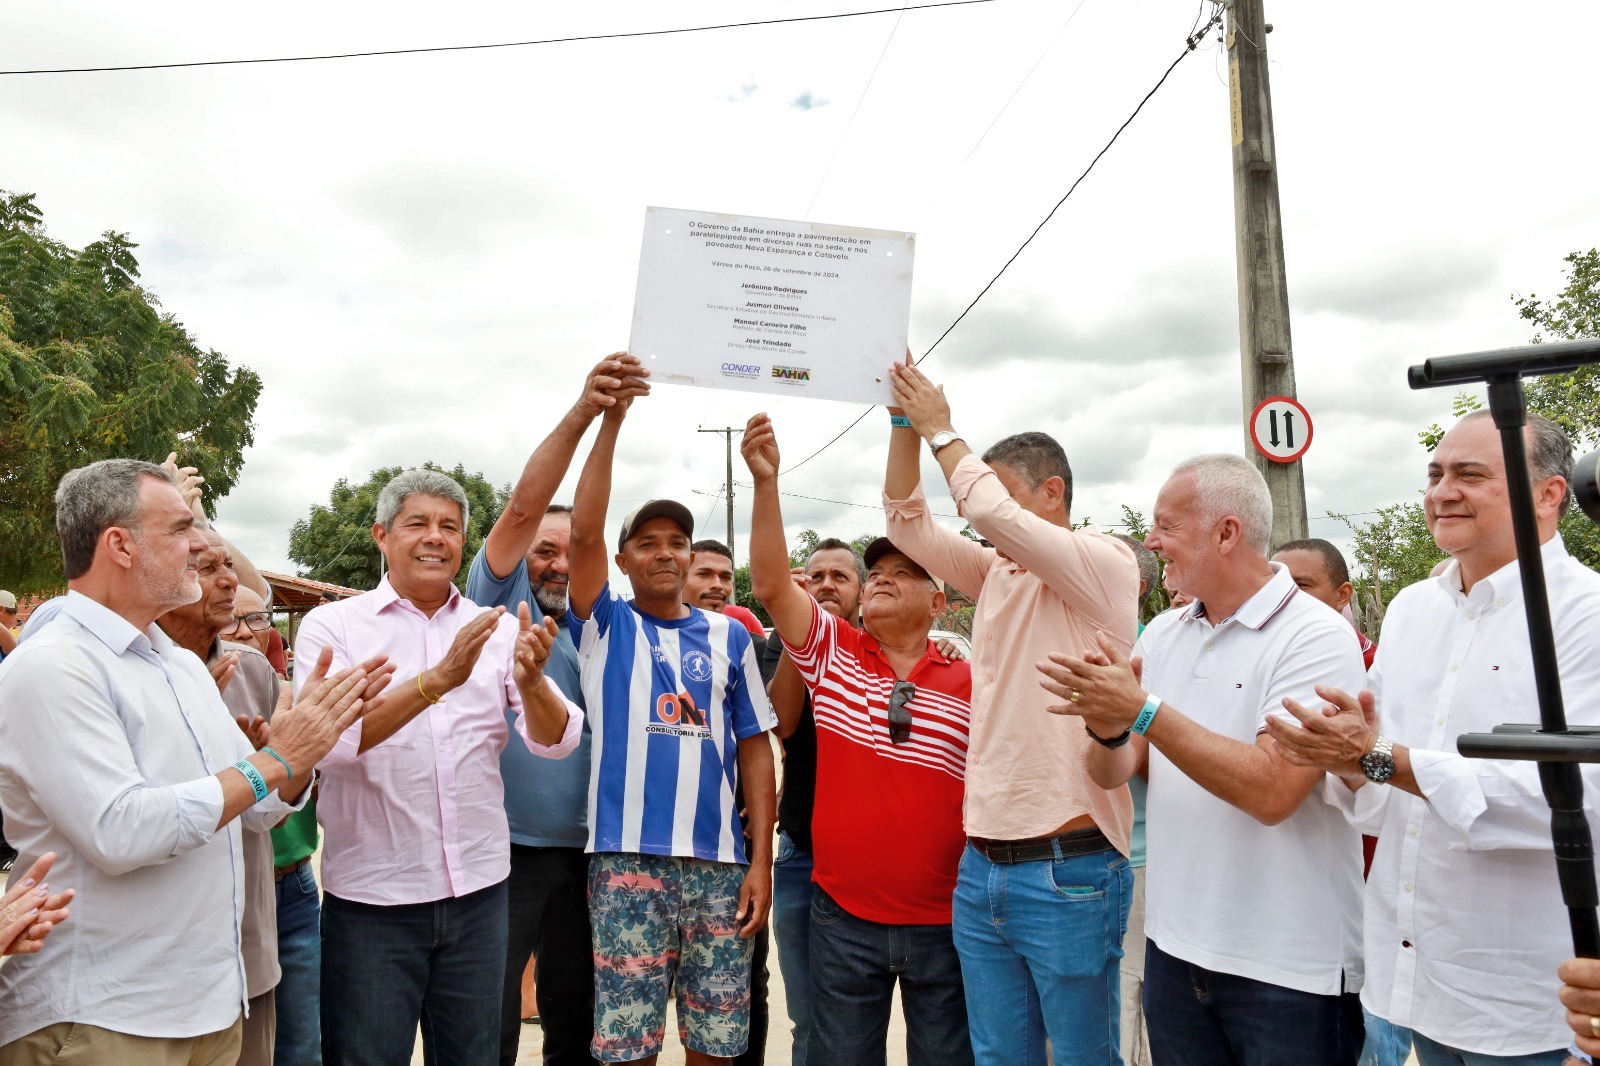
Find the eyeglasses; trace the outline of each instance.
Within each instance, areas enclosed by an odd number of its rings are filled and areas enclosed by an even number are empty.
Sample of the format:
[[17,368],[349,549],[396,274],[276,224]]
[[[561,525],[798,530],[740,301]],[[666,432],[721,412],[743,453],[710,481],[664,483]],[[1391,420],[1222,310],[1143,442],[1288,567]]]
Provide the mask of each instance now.
[[913,716],[906,706],[916,696],[916,687],[908,681],[897,681],[891,691],[888,703],[888,714],[890,738],[893,744],[898,745],[906,742],[909,738],[913,720]]
[[260,632],[268,630],[272,625],[270,612],[262,611],[233,616],[236,624],[242,622],[252,631]]

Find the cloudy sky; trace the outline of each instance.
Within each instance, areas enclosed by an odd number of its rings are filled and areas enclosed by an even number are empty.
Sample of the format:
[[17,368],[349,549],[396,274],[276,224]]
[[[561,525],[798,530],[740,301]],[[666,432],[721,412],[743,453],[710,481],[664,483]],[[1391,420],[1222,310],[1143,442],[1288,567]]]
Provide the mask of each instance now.
[[[264,568],[287,570],[286,531],[342,477],[360,481],[379,465],[460,462],[503,484],[576,396],[587,368],[627,343],[645,206],[664,205],[916,232],[918,241],[910,345],[920,355],[1002,266],[1181,50],[1200,5],[1193,0],[1001,0],[969,6],[676,35],[326,62],[0,78],[0,187],[36,193],[53,235],[76,247],[113,228],[138,240],[144,282],[200,341],[265,378],[255,445],[218,524]],[[1423,357],[1527,341],[1510,296],[1559,290],[1563,255],[1600,243],[1591,43],[1600,35],[1600,7],[1590,0],[1349,6],[1269,1],[1271,71],[1298,391],[1317,423],[1305,470],[1310,512],[1362,512],[1416,496],[1425,460],[1415,433],[1448,412],[1449,394],[1408,392],[1403,369]],[[1243,448],[1226,69],[1214,32],[1171,78],[1009,271],[923,366],[952,396],[956,424],[978,447],[1019,428],[1044,428],[1065,442],[1078,480],[1076,516],[1111,522],[1124,502],[1147,512],[1166,470],[1190,453]],[[581,4],[278,4],[266,10],[198,2],[17,0],[0,9],[0,69],[72,67],[339,52],[581,36],[867,9],[835,0]],[[740,425],[756,409],[771,409],[788,462],[812,453],[861,413],[849,405],[662,386],[630,416],[619,455],[614,511],[663,493],[689,501],[710,535],[721,535],[722,441],[695,428]],[[887,418],[880,411],[784,481],[786,522],[848,537],[876,529]],[[1314,518],[1313,534],[1338,535],[1338,522]]]

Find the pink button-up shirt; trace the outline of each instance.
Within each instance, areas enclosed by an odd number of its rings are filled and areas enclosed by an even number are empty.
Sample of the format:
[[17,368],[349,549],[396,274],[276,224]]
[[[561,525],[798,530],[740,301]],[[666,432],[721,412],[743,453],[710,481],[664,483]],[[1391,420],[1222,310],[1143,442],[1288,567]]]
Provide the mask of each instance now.
[[1132,800],[1126,787],[1105,791],[1089,781],[1083,762],[1089,741],[1079,718],[1053,715],[1044,708],[1056,699],[1043,689],[1035,665],[1051,652],[1081,653],[1096,647],[1094,635],[1103,630],[1128,652],[1136,632],[1138,573],[1131,551],[1119,541],[1098,533],[1056,526],[1020,508],[988,466],[972,455],[959,461],[949,481],[960,513],[998,552],[941,527],[930,517],[920,484],[908,501],[884,498],[889,539],[927,570],[974,599],[971,721],[966,772],[965,828],[969,836],[1015,841],[1043,835],[1086,813],[1121,853],[1127,855],[1132,823]]
[[[578,746],[583,713],[567,700],[567,726],[558,744],[546,747],[528,737],[525,711],[513,676],[513,653],[519,627],[515,615],[506,615],[487,642],[467,682],[424,711],[383,742],[359,754],[360,722],[346,732],[323,763],[317,814],[326,834],[322,870],[326,890],[344,899],[378,905],[419,903],[460,896],[496,884],[509,876],[509,838],[498,757],[509,739],[506,711],[513,710],[518,734],[534,754],[558,759]],[[395,678],[402,683],[441,661],[459,630],[484,610],[456,592],[431,618],[399,596],[385,577],[376,590],[358,597],[317,607],[301,622],[296,643],[298,691],[324,646],[332,646],[334,671],[383,653],[395,664]],[[560,692],[547,676],[544,681],[559,698]]]

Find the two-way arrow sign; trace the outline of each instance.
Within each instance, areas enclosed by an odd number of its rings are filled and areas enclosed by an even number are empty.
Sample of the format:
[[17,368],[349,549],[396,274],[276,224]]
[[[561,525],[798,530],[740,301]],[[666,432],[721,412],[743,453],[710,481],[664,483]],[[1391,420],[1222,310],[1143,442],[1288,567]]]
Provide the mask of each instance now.
[[1263,400],[1252,412],[1249,427],[1252,441],[1260,454],[1275,462],[1284,463],[1294,462],[1304,455],[1312,440],[1312,421],[1304,406],[1292,397],[1274,396]]

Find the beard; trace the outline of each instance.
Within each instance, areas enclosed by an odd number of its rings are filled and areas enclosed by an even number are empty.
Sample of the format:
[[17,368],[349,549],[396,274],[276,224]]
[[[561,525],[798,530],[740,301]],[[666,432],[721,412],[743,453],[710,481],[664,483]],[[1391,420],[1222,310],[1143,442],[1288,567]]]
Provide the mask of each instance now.
[[538,606],[546,615],[559,622],[566,613],[568,608],[565,586],[557,587],[548,583],[542,583],[533,589],[533,597]]
[[140,560],[138,575],[140,588],[150,600],[166,609],[185,606],[197,602],[202,595],[197,572],[186,567],[175,572],[152,566],[150,558],[146,556]]

